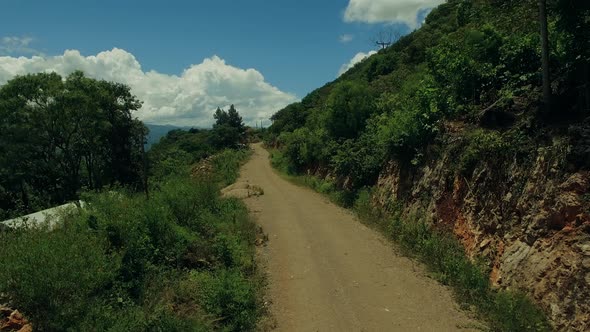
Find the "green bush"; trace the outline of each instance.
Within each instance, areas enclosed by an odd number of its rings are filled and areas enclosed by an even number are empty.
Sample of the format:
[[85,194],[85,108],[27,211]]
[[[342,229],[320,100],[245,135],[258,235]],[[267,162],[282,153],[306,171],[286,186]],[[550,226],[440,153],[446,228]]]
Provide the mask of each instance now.
[[[168,331],[253,330],[259,315],[259,282],[254,257],[255,227],[244,204],[240,200],[219,198],[218,188],[237,177],[239,167],[250,151],[227,151],[213,158],[214,175],[209,180],[188,178],[186,171],[165,178],[155,185],[147,201],[144,195],[127,193],[121,190],[85,195],[87,206],[80,214],[71,216],[59,223],[56,229],[25,229],[9,232],[0,232],[0,265],[6,267],[0,270],[0,294],[4,294],[8,302],[29,317],[35,326],[45,331],[103,331]],[[188,296],[187,289],[203,290],[202,296]],[[200,276],[194,285],[187,281],[194,274]]]
[[284,155],[296,171],[301,171],[308,167],[312,168],[327,162],[329,154],[330,143],[330,139],[324,129],[312,130],[306,127],[296,129],[293,133],[287,132],[281,134],[278,139],[279,144],[285,147],[283,151]]
[[272,166],[277,169],[283,173],[288,175],[292,175],[296,174],[296,169],[286,155],[282,151],[274,149],[270,151],[270,161]]
[[239,171],[240,167],[249,156],[251,155],[252,151],[248,149],[232,150],[227,149],[215,155],[212,161],[214,172],[214,176],[213,181],[220,184],[222,186],[228,185],[236,181],[239,176]]
[[160,185],[160,190],[155,195],[154,199],[161,200],[165,206],[168,206],[172,215],[177,223],[182,226],[187,227],[195,231],[201,231],[202,234],[208,226],[202,222],[200,217],[203,212],[208,211],[215,211],[219,205],[219,201],[217,187],[212,181],[202,180],[197,183],[182,177],[173,177],[168,179]]
[[375,217],[374,210],[375,210],[371,202],[371,190],[368,188],[362,188],[357,194],[357,196],[353,206],[354,211],[358,214],[361,219],[366,220],[374,221]]
[[411,80],[415,83],[404,88],[412,90],[396,95],[387,93],[382,95],[378,104],[382,113],[369,120],[367,132],[374,136],[375,146],[383,146],[386,152],[385,157],[393,157],[399,161],[406,162],[418,163],[424,150],[433,140],[439,130],[439,125],[444,113],[444,108],[439,105],[444,103],[440,89],[434,87],[431,76],[419,74]]
[[501,133],[490,130],[478,129],[469,133],[466,137],[467,145],[462,147],[458,164],[459,173],[468,174],[473,171],[476,166],[479,162],[484,162],[489,160],[501,158],[511,153],[511,146],[503,137]]
[[326,100],[326,116],[324,125],[331,137],[338,139],[341,138],[353,138],[358,136],[364,129],[366,125],[366,121],[376,109],[374,105],[374,92],[370,89],[368,85],[361,81],[345,81],[337,83]]
[[51,232],[44,229],[19,230],[12,232],[0,232],[0,266],[0,293],[4,293],[11,303],[30,318],[40,330],[65,330],[74,326],[95,303],[95,297],[105,288],[109,286],[121,264],[120,256],[108,252],[108,243],[90,231],[71,226],[67,226]]
[[252,283],[248,283],[239,271],[223,270],[216,274],[204,273],[192,273],[190,278],[194,278],[195,282],[198,286],[198,296],[207,312],[215,317],[219,317],[224,326],[223,330],[230,331],[249,331],[255,328],[260,308],[257,295],[257,289]]
[[377,135],[373,135],[368,133],[363,133],[358,140],[347,140],[340,144],[331,158],[331,164],[337,176],[348,179],[348,183],[349,189],[355,191],[364,186],[372,185],[377,181],[379,173],[386,162],[387,156],[387,149],[385,142],[377,140]]

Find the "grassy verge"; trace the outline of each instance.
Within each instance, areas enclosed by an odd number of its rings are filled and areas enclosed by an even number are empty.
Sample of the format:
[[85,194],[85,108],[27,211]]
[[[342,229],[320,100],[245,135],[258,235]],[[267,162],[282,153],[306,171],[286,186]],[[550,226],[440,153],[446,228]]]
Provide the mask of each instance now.
[[213,159],[214,173],[206,178],[192,179],[186,174],[171,176],[156,184],[149,201],[142,195],[118,191],[85,195],[89,206],[83,212],[66,215],[56,230],[36,229],[23,229],[0,233],[0,304],[5,301],[25,314],[38,330],[53,331],[253,331],[261,312],[261,280],[256,268],[254,245],[257,230],[241,200],[220,198],[218,189],[228,181],[235,181],[240,164],[250,155],[247,151],[225,151]]
[[308,187],[326,196],[335,204],[348,208],[352,207],[356,196],[355,193],[344,191],[338,188],[337,185],[333,182],[310,175],[304,175],[298,174],[281,152],[276,149],[270,149],[270,161],[273,167],[278,170],[280,175],[289,181],[298,185]]
[[523,294],[509,291],[491,289],[487,269],[481,264],[472,261],[466,256],[463,248],[451,234],[431,229],[421,215],[403,215],[401,203],[396,209],[394,213],[386,214],[371,206],[371,189],[365,189],[353,194],[341,191],[331,182],[307,175],[295,175],[280,151],[274,149],[271,153],[271,164],[288,179],[298,184],[307,186],[328,196],[333,202],[346,207],[351,207],[363,222],[373,226],[395,242],[403,253],[418,260],[426,265],[431,273],[438,281],[451,286],[459,303],[466,307],[472,307],[487,324],[491,331],[550,331],[551,327],[542,311]]

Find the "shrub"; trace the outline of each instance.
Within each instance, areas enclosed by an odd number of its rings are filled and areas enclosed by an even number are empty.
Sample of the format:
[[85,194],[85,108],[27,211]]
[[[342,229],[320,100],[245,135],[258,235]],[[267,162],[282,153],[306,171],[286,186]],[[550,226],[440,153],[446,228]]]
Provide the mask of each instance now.
[[198,297],[203,304],[207,313],[219,319],[223,324],[227,331],[246,331],[253,330],[256,325],[259,309],[258,298],[256,294],[257,291],[253,284],[249,282],[242,276],[240,272],[233,270],[224,270],[214,274],[192,272],[191,277],[198,286]]
[[462,147],[462,151],[459,159],[458,168],[459,172],[463,174],[467,174],[471,173],[479,162],[501,158],[510,153],[511,148],[508,142],[504,140],[501,133],[495,131],[480,129],[476,129],[468,134],[466,137],[466,146]]
[[52,231],[41,229],[19,230],[12,232],[0,233],[0,267],[0,293],[5,293],[12,304],[26,314],[40,330],[65,330],[76,325],[77,320],[81,319],[92,306],[96,295],[102,291],[113,279],[121,263],[118,255],[107,253],[108,243],[85,229],[69,226]]
[[214,173],[213,182],[218,183],[222,186],[226,186],[236,181],[239,175],[239,169],[243,162],[251,155],[252,151],[248,149],[236,150],[231,150],[227,149],[214,156],[212,162]]
[[[213,159],[214,175],[208,181],[191,179],[185,171],[162,179],[152,191],[149,201],[143,195],[128,193],[122,190],[85,195],[86,210],[78,215],[73,215],[60,222],[55,229],[24,229],[0,233],[0,295],[30,318],[37,329],[49,331],[103,331],[174,331],[253,330],[259,314],[259,289],[254,258],[255,226],[249,218],[247,208],[240,200],[219,198],[218,187],[237,177],[239,167],[249,151],[226,151]],[[187,281],[192,274],[204,276],[196,281],[202,296],[187,296]]]

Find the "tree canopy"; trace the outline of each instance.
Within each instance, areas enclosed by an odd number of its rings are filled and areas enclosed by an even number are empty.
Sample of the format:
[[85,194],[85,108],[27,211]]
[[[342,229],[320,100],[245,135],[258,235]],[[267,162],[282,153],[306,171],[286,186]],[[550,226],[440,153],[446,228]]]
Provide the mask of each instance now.
[[226,147],[228,148],[237,147],[240,142],[242,142],[246,134],[246,127],[241,117],[233,105],[231,105],[228,111],[218,108],[214,115],[215,123],[211,134],[211,138],[213,145],[219,148]]
[[77,198],[80,188],[97,189],[114,184],[141,186],[141,151],[147,131],[143,124],[133,116],[133,112],[140,108],[141,102],[132,94],[128,86],[116,83],[92,79],[77,71],[64,78],[55,73],[42,73],[16,77],[0,88],[0,207],[2,214],[9,215],[11,211],[25,212],[46,207]]

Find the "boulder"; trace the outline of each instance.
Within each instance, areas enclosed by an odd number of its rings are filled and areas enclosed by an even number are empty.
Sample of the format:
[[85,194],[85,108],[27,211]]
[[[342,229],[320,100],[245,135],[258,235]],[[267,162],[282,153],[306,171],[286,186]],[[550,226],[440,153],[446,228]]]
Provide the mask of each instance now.
[[228,198],[230,197],[234,198],[243,199],[251,197],[257,197],[262,195],[265,193],[261,187],[245,182],[239,182],[226,187],[221,190],[222,197]]

